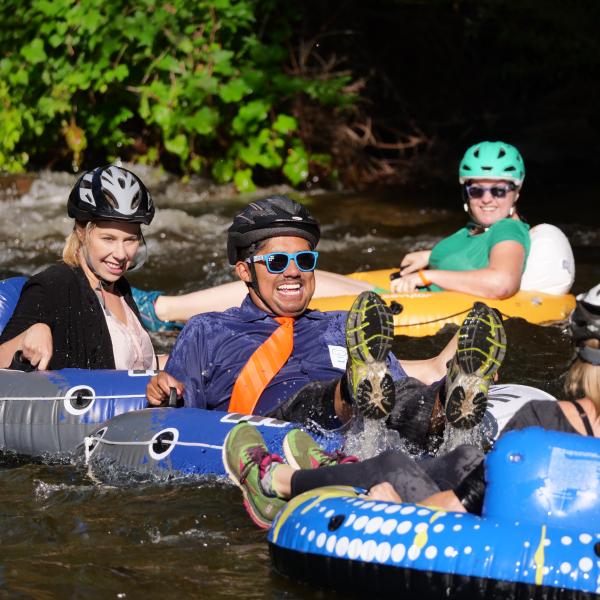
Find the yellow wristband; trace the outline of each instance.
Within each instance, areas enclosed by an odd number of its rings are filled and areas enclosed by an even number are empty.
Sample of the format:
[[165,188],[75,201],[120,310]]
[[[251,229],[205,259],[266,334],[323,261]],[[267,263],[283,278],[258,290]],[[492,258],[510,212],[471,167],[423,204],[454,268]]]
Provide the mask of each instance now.
[[423,271],[424,270],[420,270],[419,269],[418,274],[422,282],[425,287],[428,287],[432,285],[432,281],[428,280]]

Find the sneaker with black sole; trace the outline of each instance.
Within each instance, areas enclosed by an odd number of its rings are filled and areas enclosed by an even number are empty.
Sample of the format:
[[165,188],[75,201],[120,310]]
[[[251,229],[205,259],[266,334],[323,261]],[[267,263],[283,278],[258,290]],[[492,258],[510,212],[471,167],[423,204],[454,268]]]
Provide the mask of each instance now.
[[446,393],[445,412],[447,422],[458,429],[471,429],[482,421],[487,405],[487,394],[489,387],[502,363],[506,352],[506,336],[500,313],[481,302],[476,302],[465,318],[458,332],[458,350],[449,364],[446,381]]
[[261,481],[265,475],[267,469],[271,467],[273,463],[282,463],[282,459],[277,455],[269,453],[262,436],[255,426],[245,423],[240,423],[230,430],[225,440],[222,453],[224,466],[230,478],[241,490],[243,495],[245,508],[256,525],[265,529],[269,529],[274,518],[284,505],[286,501],[274,495],[269,495],[264,491]]
[[385,303],[376,293],[370,291],[359,294],[348,313],[346,324],[346,343],[348,354],[346,377],[349,395],[365,418],[380,419],[388,415],[395,403],[394,383],[387,367],[386,360],[392,346],[394,329],[392,313]]
[[332,466],[338,464],[343,464],[356,462],[359,460],[354,456],[349,456],[337,451],[330,453],[321,448],[318,444],[309,434],[302,430],[298,429],[292,429],[285,436],[283,442],[283,449],[286,460],[289,465],[296,469],[313,469],[325,466]]

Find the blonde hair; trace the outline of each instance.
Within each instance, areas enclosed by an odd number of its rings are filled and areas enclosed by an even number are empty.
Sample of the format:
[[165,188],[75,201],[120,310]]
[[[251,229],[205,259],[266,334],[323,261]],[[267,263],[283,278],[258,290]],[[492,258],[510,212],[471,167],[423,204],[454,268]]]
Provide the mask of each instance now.
[[[600,414],[600,366],[593,365],[578,357],[575,360],[568,371],[565,383],[565,391],[571,398],[580,398],[587,397],[595,404],[596,412]],[[583,345],[596,349],[600,349],[600,341],[596,339],[588,339],[583,342]]]
[[76,267],[80,266],[79,251],[83,244],[79,238],[77,230],[77,226],[85,230],[84,235],[84,240],[90,231],[95,227],[95,223],[90,221],[86,223],[78,221],[76,220],[72,231],[66,239],[66,240],[62,253],[63,262],[72,267]]

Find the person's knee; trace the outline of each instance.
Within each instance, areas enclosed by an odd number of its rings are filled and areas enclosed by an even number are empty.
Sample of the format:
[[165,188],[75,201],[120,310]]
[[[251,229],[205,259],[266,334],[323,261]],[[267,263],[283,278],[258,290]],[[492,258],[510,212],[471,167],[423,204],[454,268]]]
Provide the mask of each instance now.
[[408,456],[397,450],[387,450],[377,457],[379,469],[382,474],[392,474],[399,470],[406,470],[412,462]]

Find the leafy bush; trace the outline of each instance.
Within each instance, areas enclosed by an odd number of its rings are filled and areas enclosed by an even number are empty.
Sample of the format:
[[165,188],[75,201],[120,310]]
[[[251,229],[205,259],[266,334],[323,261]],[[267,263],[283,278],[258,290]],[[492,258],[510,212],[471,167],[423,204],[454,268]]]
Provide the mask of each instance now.
[[[6,1],[0,13],[4,22],[0,32],[0,170],[17,171],[69,156],[77,170],[88,156],[96,161],[123,156],[141,161],[172,166],[174,161],[184,173],[211,173],[218,182],[234,181],[239,190],[252,190],[257,173],[281,173],[295,186],[308,178],[311,156],[304,143],[297,119],[289,112],[300,95],[325,107],[345,106],[354,99],[343,91],[350,79],[348,75],[322,78],[286,72],[294,21],[298,17],[296,4],[271,0],[171,0],[160,4],[152,0],[32,0],[23,3]],[[318,156],[319,165],[327,163],[327,157]]]

